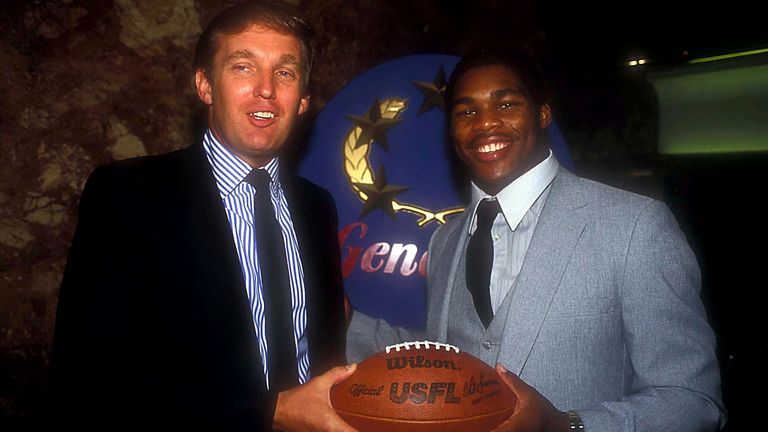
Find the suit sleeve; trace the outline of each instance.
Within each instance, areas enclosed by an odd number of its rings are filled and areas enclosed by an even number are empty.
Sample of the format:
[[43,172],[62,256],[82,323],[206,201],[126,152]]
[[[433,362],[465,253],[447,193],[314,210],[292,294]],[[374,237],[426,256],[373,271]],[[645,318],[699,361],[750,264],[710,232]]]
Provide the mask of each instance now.
[[[359,362],[376,353],[383,350],[386,346],[400,342],[414,340],[421,337],[419,332],[414,332],[404,328],[390,326],[385,320],[371,317],[355,309],[347,327],[341,331],[346,333],[344,339],[345,357],[348,362]],[[337,219],[334,206],[333,218],[335,231],[333,243],[335,247],[333,257],[335,257],[334,268],[338,270],[339,285],[341,285],[340,247],[338,241]]]
[[387,321],[379,318],[374,318],[355,310],[347,332],[347,357],[350,362],[359,362],[376,353],[384,350],[387,346],[408,341],[420,340],[424,340],[424,332],[390,325]]
[[636,220],[626,252],[623,276],[620,280],[619,291],[626,348],[632,373],[627,384],[629,394],[620,401],[604,402],[594,409],[579,410],[587,431],[696,431],[719,430],[725,423],[725,411],[720,398],[719,370],[715,352],[715,337],[708,323],[699,295],[701,281],[696,259],[674,218],[664,204],[653,202],[645,207]]
[[[390,325],[386,320],[375,318],[355,310],[347,332],[347,359],[352,362],[359,362],[376,353],[384,350],[387,346],[408,341],[423,340],[430,337],[428,330],[416,330]],[[433,234],[431,238],[429,247],[428,274],[432,259],[432,244],[435,238]]]
[[120,206],[121,199],[127,199],[104,169],[97,169],[88,180],[79,204],[79,219],[61,285],[56,320],[51,369],[50,407],[54,419],[76,421],[82,426],[101,418],[111,418],[130,411],[136,400],[138,381],[135,372],[140,361],[140,352],[136,349],[138,291],[142,270],[139,261],[138,235],[130,219],[136,216]]

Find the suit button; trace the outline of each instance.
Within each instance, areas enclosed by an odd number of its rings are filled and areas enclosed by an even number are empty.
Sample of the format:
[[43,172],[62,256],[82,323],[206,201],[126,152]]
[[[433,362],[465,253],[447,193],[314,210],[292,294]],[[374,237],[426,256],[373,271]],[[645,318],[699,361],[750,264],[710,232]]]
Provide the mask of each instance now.
[[482,344],[485,349],[490,350],[492,346],[492,343],[489,341],[487,340],[482,343],[484,344]]

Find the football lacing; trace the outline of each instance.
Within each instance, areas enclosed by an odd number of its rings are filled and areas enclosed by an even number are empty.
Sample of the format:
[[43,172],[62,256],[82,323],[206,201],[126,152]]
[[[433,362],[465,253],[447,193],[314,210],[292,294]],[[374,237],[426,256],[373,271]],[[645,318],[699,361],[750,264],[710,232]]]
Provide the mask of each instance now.
[[416,349],[421,349],[422,344],[426,349],[430,349],[430,345],[434,345],[434,348],[439,350],[444,348],[447,351],[453,350],[457,353],[461,352],[458,347],[448,344],[436,342],[428,341],[413,341],[411,342],[406,342],[388,346],[385,348],[385,352],[388,353],[393,349],[397,352],[401,352],[401,349],[410,350],[412,346]]

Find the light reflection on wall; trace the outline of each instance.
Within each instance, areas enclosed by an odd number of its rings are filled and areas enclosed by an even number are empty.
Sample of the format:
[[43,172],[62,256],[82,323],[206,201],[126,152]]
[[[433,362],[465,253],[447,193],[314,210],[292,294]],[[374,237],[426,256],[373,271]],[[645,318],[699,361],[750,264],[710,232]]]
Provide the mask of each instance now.
[[754,55],[737,59],[716,61],[688,65],[669,70],[652,73],[647,77],[657,92],[659,111],[659,153],[672,155],[750,152],[768,151],[768,55]]

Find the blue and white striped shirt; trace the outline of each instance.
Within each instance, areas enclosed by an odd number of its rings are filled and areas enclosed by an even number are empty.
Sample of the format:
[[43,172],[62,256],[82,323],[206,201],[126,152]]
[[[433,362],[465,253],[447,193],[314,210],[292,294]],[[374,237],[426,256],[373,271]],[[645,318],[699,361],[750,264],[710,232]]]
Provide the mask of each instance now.
[[[265,322],[264,305],[255,231],[254,197],[255,189],[243,180],[253,168],[232,153],[216,139],[212,132],[207,130],[203,140],[203,146],[208,160],[211,165],[233,235],[242,270],[262,361],[262,367],[269,389],[269,379],[267,365],[269,349],[266,337]],[[305,383],[309,378],[309,368],[308,345],[305,331],[307,319],[303,270],[300,258],[297,239],[285,197],[278,179],[279,164],[277,159],[272,159],[264,168],[269,174],[271,178],[270,186],[272,203],[275,209],[275,215],[283,234],[290,281],[294,345],[297,349],[298,376],[300,383]]]

